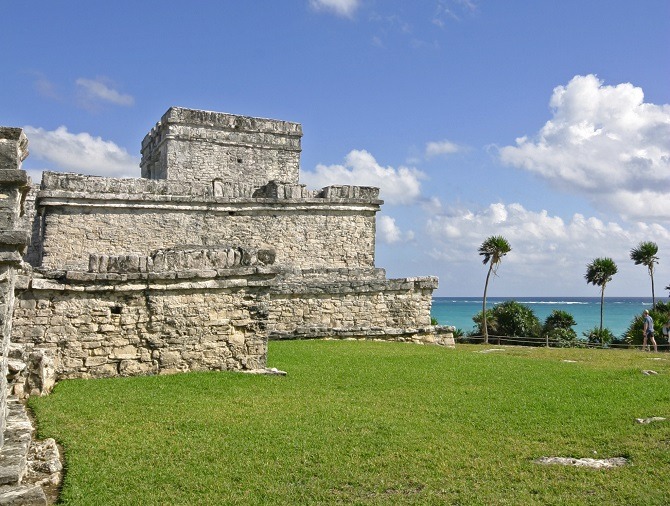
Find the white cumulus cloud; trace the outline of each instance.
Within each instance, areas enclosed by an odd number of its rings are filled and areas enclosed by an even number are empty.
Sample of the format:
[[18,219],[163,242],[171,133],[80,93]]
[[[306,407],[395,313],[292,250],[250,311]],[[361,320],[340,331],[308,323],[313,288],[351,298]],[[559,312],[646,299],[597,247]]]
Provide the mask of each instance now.
[[301,172],[301,180],[310,187],[315,188],[339,184],[380,187],[380,196],[388,203],[393,204],[410,204],[415,202],[419,199],[421,191],[420,179],[425,177],[424,173],[417,169],[402,166],[397,168],[381,166],[371,154],[364,150],[352,150],[345,158],[344,165],[327,165],[319,164],[313,172],[307,171]]
[[583,278],[586,264],[594,258],[603,256],[612,257],[619,266],[619,273],[616,279],[620,290],[633,285],[646,289],[648,278],[629,258],[630,250],[642,241],[655,241],[661,251],[670,251],[670,228],[657,224],[634,223],[625,225],[579,214],[575,214],[567,221],[544,210],[538,212],[529,210],[517,203],[508,204],[496,203],[475,212],[461,207],[431,218],[427,222],[427,230],[432,246],[431,257],[444,263],[457,273],[464,271],[481,274],[481,259],[476,250],[486,238],[492,235],[502,235],[511,243],[512,251],[504,258],[505,285],[512,285],[517,282],[524,286],[527,293],[534,284],[538,293],[572,293],[574,286],[585,282]]
[[354,13],[360,4],[360,0],[310,0],[309,2],[310,6],[316,10],[331,12],[339,16],[346,17],[352,17]]
[[381,215],[377,217],[377,236],[383,243],[391,244],[410,241],[414,239],[414,232],[410,230],[405,232],[403,232],[397,224],[395,219],[386,215]]
[[77,78],[76,84],[81,93],[82,102],[86,107],[90,107],[94,104],[100,102],[106,102],[122,106],[132,106],[134,103],[134,98],[130,95],[121,93],[112,87],[106,78],[89,79],[83,78]]
[[562,189],[586,195],[595,206],[617,212],[626,220],[670,220],[670,206],[666,204],[670,188],[670,105],[645,104],[643,90],[628,83],[611,86],[606,85],[594,75],[576,76],[565,86],[559,86],[554,89],[550,102],[553,115],[533,138],[523,137],[516,139],[516,146],[507,146],[500,149],[500,158],[503,163],[521,168],[545,178]]
[[377,230],[378,236],[383,242],[390,243],[395,243],[400,241],[402,237],[400,229],[396,224],[394,218],[382,215],[377,218]]
[[24,129],[29,141],[30,157],[55,165],[48,170],[58,170],[111,177],[138,177],[140,172],[139,167],[139,158],[131,155],[123,148],[110,141],[106,141],[98,137],[92,136],[88,133],[70,133],[64,125],[52,131],[25,125]]

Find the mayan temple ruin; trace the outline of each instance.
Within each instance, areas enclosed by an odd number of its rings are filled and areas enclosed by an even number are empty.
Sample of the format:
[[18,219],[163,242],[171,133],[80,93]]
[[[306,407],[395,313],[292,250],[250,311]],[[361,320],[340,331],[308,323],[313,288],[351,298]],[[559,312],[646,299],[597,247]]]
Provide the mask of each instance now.
[[377,187],[333,186],[311,190],[299,182],[302,127],[299,123],[172,107],[141,142],[141,177],[120,179],[45,171],[40,184],[33,186],[20,165],[28,154],[29,141],[20,128],[0,128],[0,220],[0,274],[2,331],[2,434],[12,411],[23,407],[16,399],[45,394],[61,379],[141,375],[205,370],[263,370],[267,368],[267,342],[273,339],[354,338],[454,345],[450,328],[431,325],[430,308],[437,277],[387,279],[384,270],[375,266],[375,217],[382,204]]

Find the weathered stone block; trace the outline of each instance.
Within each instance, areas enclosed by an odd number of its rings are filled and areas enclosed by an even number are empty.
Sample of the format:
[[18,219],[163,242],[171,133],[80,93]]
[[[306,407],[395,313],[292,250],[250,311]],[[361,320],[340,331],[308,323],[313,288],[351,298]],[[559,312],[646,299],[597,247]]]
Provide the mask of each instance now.
[[107,363],[109,361],[108,360],[106,356],[90,356],[92,357],[87,357],[84,362],[85,367],[97,367]]
[[168,368],[175,366],[179,364],[181,360],[181,353],[174,351],[161,351],[158,356],[161,367]]
[[96,367],[90,367],[88,370],[91,377],[96,378],[101,378],[114,377],[118,375],[118,363],[107,363]]
[[150,364],[145,361],[141,362],[134,360],[122,360],[119,365],[119,374],[123,376],[133,376],[150,374],[158,372],[157,371],[156,367]]
[[131,345],[121,347],[113,348],[109,358],[118,360],[139,359],[139,353],[136,347]]

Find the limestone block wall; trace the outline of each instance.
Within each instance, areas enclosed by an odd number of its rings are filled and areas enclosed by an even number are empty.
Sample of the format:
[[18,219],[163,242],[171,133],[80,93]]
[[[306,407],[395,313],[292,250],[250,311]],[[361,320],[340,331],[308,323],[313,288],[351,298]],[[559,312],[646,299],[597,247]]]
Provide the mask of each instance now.
[[246,272],[243,276],[204,281],[196,278],[164,279],[153,278],[152,282],[118,281],[118,276],[101,274],[93,281],[82,281],[80,276],[71,276],[64,279],[34,278],[18,294],[14,312],[13,341],[22,346],[24,358],[38,350],[52,359],[54,376],[51,381],[41,380],[41,385],[32,384],[29,376],[18,382],[18,393],[44,393],[43,386],[65,378],[88,378],[122,376],[202,370],[235,370],[265,368],[267,353],[267,335],[265,328],[267,298],[262,287],[255,287],[251,276]]
[[[123,254],[130,253],[145,255],[154,250],[184,244],[203,246],[219,245],[242,245],[261,249],[270,247],[276,251],[276,264],[309,267],[370,267],[374,265],[375,234],[375,215],[381,205],[376,189],[353,187],[329,187],[310,194],[300,185],[284,185],[273,183],[257,188],[238,185],[204,186],[191,185],[190,194],[180,193],[164,194],[160,184],[148,192],[142,183],[131,180],[123,181],[49,174],[45,178],[36,201],[35,238],[29,256],[34,265],[52,269],[87,269],[89,253]],[[92,189],[101,191],[86,191],[89,182]]]
[[20,128],[0,127],[0,448],[4,443],[4,436],[7,419],[7,388],[8,362],[12,328],[12,315],[14,306],[16,273],[20,265],[21,259],[28,241],[28,233],[21,229],[21,216],[24,211],[24,200],[30,186],[30,180],[25,171],[21,170],[21,164],[28,154],[26,136]]
[[7,386],[8,364],[10,340],[12,325],[12,312],[14,304],[14,285],[15,267],[4,263],[0,263],[0,369],[0,448],[4,443],[4,433],[6,426],[7,404]]
[[172,107],[164,115],[142,142],[141,174],[143,178],[178,180],[192,182],[209,182],[217,178],[227,181],[257,181],[263,183],[272,180],[298,184],[302,129],[301,124],[283,121]]
[[331,274],[329,282],[318,282],[311,274],[306,276],[294,276],[281,282],[272,290],[268,322],[271,339],[321,337],[382,337],[394,340],[403,335],[409,340],[430,341],[425,334],[434,334],[435,328],[431,326],[430,311],[433,291],[437,286],[437,277],[423,277],[386,280],[351,276],[339,279]]

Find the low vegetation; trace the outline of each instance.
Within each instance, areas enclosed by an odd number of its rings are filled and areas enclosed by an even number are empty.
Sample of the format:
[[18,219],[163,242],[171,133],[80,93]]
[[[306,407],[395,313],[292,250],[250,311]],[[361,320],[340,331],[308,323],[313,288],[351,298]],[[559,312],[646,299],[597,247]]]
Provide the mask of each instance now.
[[[648,311],[654,322],[656,340],[659,344],[663,344],[667,343],[667,336],[664,336],[662,332],[663,326],[670,323],[670,302],[658,302]],[[625,342],[639,347],[642,343],[643,315],[637,315],[633,320],[624,334],[623,339]]]
[[542,327],[539,320],[532,309],[514,300],[510,300],[495,305],[490,309],[486,309],[486,320],[482,316],[482,312],[475,315],[473,319],[481,335],[484,329],[484,324],[486,324],[489,335],[494,336],[525,337],[540,337]]
[[544,335],[558,347],[579,347],[581,344],[573,327],[577,324],[572,314],[562,310],[554,310],[546,319],[542,329],[542,335]]
[[611,344],[615,342],[615,337],[611,331],[608,328],[594,327],[583,334],[589,344],[604,347],[606,347]]
[[[547,344],[552,347],[581,347],[592,346],[626,348],[631,347],[640,347],[642,342],[643,315],[635,315],[628,328],[621,336],[616,336],[607,328],[594,327],[583,333],[579,338],[573,328],[576,324],[573,316],[564,310],[554,310],[542,324],[531,308],[514,300],[507,300],[486,310],[486,320],[487,332],[495,342],[500,343],[534,346]],[[661,349],[668,349],[668,334],[662,329],[670,327],[670,303],[658,302],[649,312],[654,321],[656,340]],[[483,312],[473,315],[474,329],[466,335],[461,329],[453,335],[459,343],[480,343],[484,334],[484,323]]]
[[[170,376],[63,381],[49,397],[31,399],[41,437],[55,437],[65,448],[66,474],[61,499],[63,505],[358,504],[560,504],[667,505],[670,483],[662,471],[670,468],[670,420],[639,425],[635,419],[656,416],[670,418],[670,363],[668,355],[619,350],[503,347],[504,351],[486,354],[483,346],[459,345],[456,349],[375,342],[295,341],[269,343],[269,365],[289,372],[285,377],[209,372]],[[533,461],[544,456],[604,458],[625,457],[629,464],[610,470],[538,465]],[[642,374],[651,368],[659,374]]]

